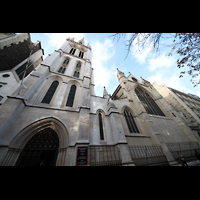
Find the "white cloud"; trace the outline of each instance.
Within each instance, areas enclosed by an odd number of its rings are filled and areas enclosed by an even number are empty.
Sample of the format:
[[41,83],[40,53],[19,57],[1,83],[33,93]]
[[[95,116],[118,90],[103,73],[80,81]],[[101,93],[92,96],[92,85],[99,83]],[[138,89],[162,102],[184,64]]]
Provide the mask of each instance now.
[[192,93],[192,90],[185,86],[185,82],[183,82],[187,79],[179,78],[180,74],[180,69],[177,68],[176,63],[176,58],[174,55],[173,57],[165,56],[166,55],[164,51],[161,55],[155,58],[152,58],[148,60],[149,64],[147,68],[150,72],[150,73],[153,72],[153,73],[154,74],[147,78],[151,83],[155,82],[159,84],[164,84],[169,87],[171,87],[180,91],[182,91],[186,93]]
[[164,76],[163,72],[159,72],[161,73],[156,73],[156,75],[154,75],[147,77],[147,80],[152,83],[155,82],[158,84],[163,84],[164,83],[163,80],[163,74]]
[[180,74],[175,73],[168,79],[170,80],[165,80],[165,84],[170,87],[171,87],[180,91],[183,91],[185,93],[192,93],[192,91],[186,87],[185,87],[183,83],[183,79],[179,78],[178,78]]
[[170,76],[168,75],[166,75],[166,69],[162,69],[158,71],[157,70],[156,74],[149,77],[146,79],[152,83],[155,82],[160,85],[163,84],[164,84],[169,87],[176,89],[185,93],[192,93],[192,90],[184,86],[184,80],[180,78],[179,79],[180,72],[177,70],[173,70],[173,71]]
[[196,95],[199,96],[200,99],[200,92],[198,91],[197,90]]
[[111,40],[107,39],[102,43],[96,40],[92,45],[91,43],[92,49],[92,65],[94,69],[94,74],[95,86],[101,85],[103,86],[107,86],[109,81],[110,80],[111,80],[114,75],[112,71],[113,69],[113,67],[105,66],[109,64],[107,62],[115,53],[114,46]]
[[165,54],[163,54],[160,56],[155,58],[149,59],[149,63],[148,70],[153,71],[159,68],[168,68],[176,64],[176,61],[174,57],[165,56]]
[[[131,53],[136,60],[141,64],[144,64],[146,60],[147,56],[151,54],[152,47],[153,46],[149,45],[149,40],[148,38],[144,46],[142,48],[140,43],[138,46],[138,42],[141,41],[141,40],[143,36],[139,35],[139,38],[135,40],[134,41],[131,49]],[[130,35],[128,35],[126,36],[130,38]]]
[[135,45],[131,48],[131,53],[133,56],[134,57],[135,57],[137,61],[141,64],[145,63],[145,60],[147,56],[150,52],[151,48],[150,47],[146,47],[143,49],[137,47],[139,46]]
[[68,37],[73,38],[71,37],[75,37],[75,41],[77,41],[83,38],[84,36],[84,34],[82,33],[45,33],[45,36],[46,34],[49,38],[48,44],[52,46],[56,46],[54,47],[58,49],[64,42],[65,42]]

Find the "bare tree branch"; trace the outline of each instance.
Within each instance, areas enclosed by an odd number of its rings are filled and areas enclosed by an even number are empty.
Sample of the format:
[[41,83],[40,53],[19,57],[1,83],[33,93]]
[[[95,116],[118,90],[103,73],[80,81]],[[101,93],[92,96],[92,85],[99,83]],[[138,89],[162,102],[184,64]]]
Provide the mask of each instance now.
[[[194,87],[200,84],[200,60],[199,62],[200,54],[200,33],[177,33],[167,37],[165,35],[163,38],[163,33],[131,33],[131,35],[130,39],[129,39],[124,42],[126,47],[127,47],[127,54],[125,58],[126,59],[129,54],[130,51],[132,46],[137,45],[139,50],[139,48],[143,48],[146,46],[150,47],[150,52],[154,51],[159,52],[160,42],[161,37],[163,39],[174,38],[173,42],[170,44],[164,46],[169,47],[171,47],[171,52],[167,55],[170,56],[174,53],[178,54],[181,59],[177,59],[177,67],[181,68],[182,67],[189,67],[187,74],[191,75],[192,77],[191,81],[193,81],[192,84],[195,84]],[[126,33],[117,33],[111,36],[112,38],[113,36],[113,42],[117,37],[117,43],[123,35],[124,37]],[[182,73],[181,71],[179,78],[183,77],[183,74],[185,74],[184,70]]]

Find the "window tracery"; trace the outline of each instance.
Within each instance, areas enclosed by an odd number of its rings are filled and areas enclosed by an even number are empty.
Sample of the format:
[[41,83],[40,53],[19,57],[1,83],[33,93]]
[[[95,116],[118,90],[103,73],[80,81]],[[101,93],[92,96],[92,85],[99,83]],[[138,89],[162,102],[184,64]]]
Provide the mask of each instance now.
[[141,102],[148,114],[158,115],[161,116],[165,116],[164,114],[153,99],[150,95],[141,88],[139,87],[138,86],[135,90],[136,93]]
[[125,109],[124,112],[124,116],[126,120],[126,122],[128,126],[130,132],[133,133],[139,133],[139,131],[136,124],[134,119],[131,113],[128,109]]

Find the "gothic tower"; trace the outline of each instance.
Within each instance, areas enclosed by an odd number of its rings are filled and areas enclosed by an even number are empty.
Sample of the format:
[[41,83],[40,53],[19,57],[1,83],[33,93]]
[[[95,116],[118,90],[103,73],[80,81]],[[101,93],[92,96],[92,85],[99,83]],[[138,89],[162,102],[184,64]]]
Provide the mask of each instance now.
[[[23,165],[31,160],[31,165],[43,165],[45,161],[50,165],[75,165],[75,153],[78,146],[88,146],[89,142],[89,123],[90,101],[90,96],[94,94],[93,69],[91,63],[91,47],[88,43],[87,46],[84,38],[76,42],[73,38],[67,38],[63,45],[52,53],[35,68],[24,80],[24,84],[26,87],[18,88],[10,95],[4,105],[1,106],[0,119],[0,165]],[[41,144],[36,144],[38,138],[49,134],[50,139]],[[38,152],[38,157],[34,156],[33,160],[30,156],[33,152]],[[50,155],[46,148],[52,152]],[[53,143],[46,144],[49,140]],[[30,145],[34,143],[35,147]],[[54,154],[54,157],[49,156]]]

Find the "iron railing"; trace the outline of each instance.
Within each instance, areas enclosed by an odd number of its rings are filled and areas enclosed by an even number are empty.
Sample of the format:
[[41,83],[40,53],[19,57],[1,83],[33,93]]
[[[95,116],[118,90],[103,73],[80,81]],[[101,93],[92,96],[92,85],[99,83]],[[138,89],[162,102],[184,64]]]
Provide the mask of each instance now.
[[120,151],[118,146],[116,145],[114,146],[90,146],[89,149],[89,165],[94,166],[106,166],[117,165],[121,165],[121,160],[122,162]]
[[163,152],[161,146],[157,145],[135,145],[133,146],[129,146],[129,149],[131,153],[132,159],[133,160],[135,165],[138,166],[169,166],[169,164],[166,158],[166,157]]
[[179,163],[180,163],[180,159],[177,153],[180,152],[180,154],[184,156],[187,162],[188,161],[192,161],[197,160],[197,157],[195,155],[195,151],[196,149],[199,154],[200,154],[200,147],[198,143],[199,142],[181,142],[179,143],[173,142],[169,143],[166,143],[166,145],[167,145],[175,160]]

